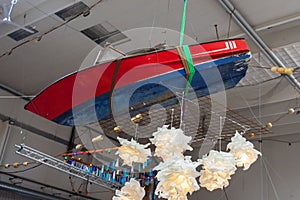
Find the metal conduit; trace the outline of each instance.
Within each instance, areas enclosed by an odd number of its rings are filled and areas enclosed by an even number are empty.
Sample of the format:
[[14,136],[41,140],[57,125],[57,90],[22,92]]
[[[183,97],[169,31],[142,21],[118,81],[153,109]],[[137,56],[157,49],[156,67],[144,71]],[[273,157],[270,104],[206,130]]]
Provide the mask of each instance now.
[[[272,63],[273,64],[280,67],[286,68],[286,67],[282,62],[274,53],[264,42],[261,38],[249,24],[229,0],[218,0],[225,10],[231,14],[237,23],[242,29],[252,40],[259,48],[262,52]],[[292,75],[284,75],[288,80],[292,86],[294,86],[296,90],[300,93],[300,84],[296,78]]]

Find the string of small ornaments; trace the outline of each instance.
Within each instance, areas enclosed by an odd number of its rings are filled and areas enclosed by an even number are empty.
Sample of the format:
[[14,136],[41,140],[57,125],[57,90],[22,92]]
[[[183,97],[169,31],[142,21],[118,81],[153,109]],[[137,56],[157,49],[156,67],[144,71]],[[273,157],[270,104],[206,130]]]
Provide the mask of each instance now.
[[0,167],[3,167],[7,169],[11,167],[15,168],[19,168],[21,166],[27,167],[28,166],[31,164],[36,164],[36,162],[27,162],[27,161],[22,163],[16,162],[15,162],[12,164],[7,163],[2,165],[0,165]]

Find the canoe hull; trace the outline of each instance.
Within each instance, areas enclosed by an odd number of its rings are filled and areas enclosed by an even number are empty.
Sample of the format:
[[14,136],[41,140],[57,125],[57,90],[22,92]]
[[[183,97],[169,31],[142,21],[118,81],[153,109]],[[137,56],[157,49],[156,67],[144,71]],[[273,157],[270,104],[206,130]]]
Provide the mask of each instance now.
[[[99,65],[70,75],[56,82],[47,88],[24,107],[26,109],[59,124],[69,126],[90,124],[99,121],[113,118],[113,116],[121,115],[128,112],[133,115],[148,110],[153,104],[160,104],[166,108],[178,103],[181,95],[186,88],[186,72],[177,51],[175,49],[144,55],[131,57],[120,60],[120,69],[116,70],[117,66],[116,61]],[[245,76],[248,66],[248,62],[251,57],[248,47],[244,40],[220,41],[189,47],[193,58],[195,73],[189,87],[189,93],[192,93],[195,98],[198,98],[232,88]]]

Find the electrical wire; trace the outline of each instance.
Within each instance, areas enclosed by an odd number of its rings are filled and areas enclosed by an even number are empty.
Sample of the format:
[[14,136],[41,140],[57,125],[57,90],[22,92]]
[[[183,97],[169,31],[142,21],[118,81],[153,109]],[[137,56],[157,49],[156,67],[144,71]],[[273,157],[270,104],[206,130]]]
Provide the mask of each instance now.
[[227,193],[225,188],[223,188],[224,193],[226,198],[226,200],[229,200]]
[[229,15],[230,15],[228,27],[227,39],[228,38],[229,40],[231,28],[232,16],[233,12],[234,14],[235,9],[235,7]]
[[265,83],[278,79],[282,78],[282,76],[278,76],[273,78],[272,78],[262,81],[261,81],[258,83],[253,83],[245,85],[241,85],[235,87],[237,88],[240,88],[252,86],[256,86],[257,84],[261,84]]

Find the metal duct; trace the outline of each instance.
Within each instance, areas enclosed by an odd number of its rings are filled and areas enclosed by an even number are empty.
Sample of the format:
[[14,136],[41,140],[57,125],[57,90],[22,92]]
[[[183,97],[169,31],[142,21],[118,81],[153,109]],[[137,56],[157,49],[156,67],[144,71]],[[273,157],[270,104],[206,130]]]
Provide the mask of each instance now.
[[[275,54],[264,42],[261,38],[249,24],[229,0],[218,0],[219,2],[224,8],[227,12],[231,13],[233,17],[237,23],[242,29],[253,41],[260,49],[263,53],[274,65],[286,68],[286,67],[282,62]],[[285,76],[288,80],[297,90],[300,94],[300,84],[296,78],[292,75],[285,75]]]

